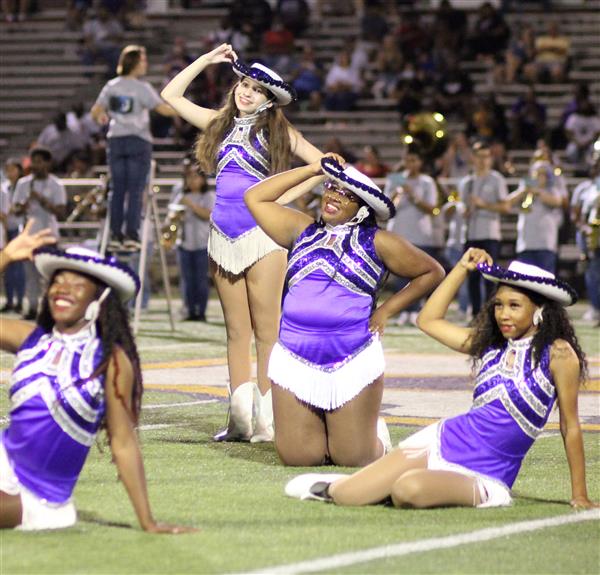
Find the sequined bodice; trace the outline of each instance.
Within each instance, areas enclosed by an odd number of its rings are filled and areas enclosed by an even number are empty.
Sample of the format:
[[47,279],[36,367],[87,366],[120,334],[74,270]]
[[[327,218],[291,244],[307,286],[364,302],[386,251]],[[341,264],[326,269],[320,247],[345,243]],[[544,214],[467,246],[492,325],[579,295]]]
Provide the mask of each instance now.
[[377,255],[374,244],[374,238],[378,228],[358,225],[351,226],[345,225],[334,227],[315,223],[306,228],[297,240],[290,255],[287,272],[288,287],[292,286],[316,270],[322,271],[333,280],[355,293],[362,295],[374,296],[386,271],[383,263]]
[[233,127],[223,140],[218,153],[216,175],[218,176],[229,162],[234,161],[241,167],[250,174],[261,180],[268,176],[270,169],[270,156],[268,148],[268,142],[265,132],[261,130],[253,136],[252,129],[257,119],[257,115],[241,118],[235,118]]
[[531,338],[507,342],[502,348],[489,350],[482,359],[482,366],[475,382],[473,409],[477,408],[498,400],[525,434],[534,439],[541,433],[556,399],[556,393],[550,370],[550,345],[543,350],[539,364],[533,367]]

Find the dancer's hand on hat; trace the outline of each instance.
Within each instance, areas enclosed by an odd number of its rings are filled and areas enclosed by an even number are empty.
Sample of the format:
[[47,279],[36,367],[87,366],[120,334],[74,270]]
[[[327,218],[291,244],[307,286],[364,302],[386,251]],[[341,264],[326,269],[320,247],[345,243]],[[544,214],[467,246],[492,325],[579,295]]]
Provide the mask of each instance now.
[[42,246],[56,243],[56,238],[52,235],[52,231],[48,228],[42,230],[31,235],[31,229],[35,220],[30,219],[21,233],[7,244],[2,253],[11,261],[16,261],[28,259],[32,259],[33,251]]
[[328,158],[334,159],[336,161],[344,168],[346,164],[346,160],[340,155],[336,153],[331,152],[327,153],[318,160],[309,165],[312,168],[315,175],[321,175],[323,172],[321,163],[323,159]]
[[144,530],[150,533],[163,534],[176,534],[195,533],[200,531],[200,529],[188,526],[174,525],[166,523],[154,522],[144,528]]
[[208,64],[229,63],[233,61],[237,60],[237,55],[230,44],[224,43],[204,55],[203,56]]
[[485,250],[477,248],[469,248],[463,255],[461,259],[457,265],[461,266],[468,271],[474,271],[479,263],[485,263],[489,265],[493,265],[493,259]]

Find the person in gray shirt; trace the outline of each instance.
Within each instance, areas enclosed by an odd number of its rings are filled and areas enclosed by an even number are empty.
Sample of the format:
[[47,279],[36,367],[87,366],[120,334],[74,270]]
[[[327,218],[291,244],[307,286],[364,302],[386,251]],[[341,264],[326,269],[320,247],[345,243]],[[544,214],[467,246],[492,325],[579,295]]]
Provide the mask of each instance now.
[[[473,156],[474,172],[462,179],[459,185],[459,194],[460,200],[466,207],[465,217],[466,227],[466,249],[472,247],[485,250],[491,256],[493,260],[497,261],[500,253],[501,231],[501,214],[509,214],[508,190],[505,178],[498,172],[491,169],[493,159],[489,145],[482,142],[477,142],[472,146]],[[482,274],[471,274],[468,279],[469,293],[473,316],[477,316],[482,304],[481,283],[483,280],[486,300],[490,297],[494,286],[491,282],[484,280]]]
[[[95,121],[102,125],[108,124],[107,142],[107,153],[111,179],[110,223],[111,237],[108,246],[110,251],[129,250],[139,250],[140,244],[138,233],[141,217],[143,192],[147,182],[152,156],[152,140],[149,111],[153,110],[164,116],[176,116],[175,112],[168,104],[164,103],[150,83],[139,79],[147,73],[148,64],[145,47],[130,44],[122,50],[117,69],[118,76],[112,79],[104,86],[91,110],[91,114]],[[125,218],[125,234],[123,234],[123,224]],[[127,214],[123,212],[127,203]]]
[[[58,221],[64,219],[66,214],[67,194],[61,181],[49,171],[52,165],[52,155],[46,148],[36,147],[30,151],[31,174],[18,180],[13,197],[13,213],[17,216],[24,216],[26,220],[34,219],[34,224],[30,230],[32,234],[46,228],[50,229],[53,236],[58,239],[59,235]],[[31,261],[25,261],[26,292],[29,308],[23,319],[32,320],[36,318],[38,309],[38,301],[41,295],[41,287],[42,279],[39,273]]]

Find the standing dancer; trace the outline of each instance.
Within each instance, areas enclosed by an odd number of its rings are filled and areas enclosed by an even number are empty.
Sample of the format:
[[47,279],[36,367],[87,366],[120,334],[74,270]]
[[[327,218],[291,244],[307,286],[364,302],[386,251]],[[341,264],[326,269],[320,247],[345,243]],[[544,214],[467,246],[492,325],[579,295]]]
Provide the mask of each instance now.
[[[352,167],[342,168],[339,156],[329,155],[311,164],[274,176],[255,186],[245,195],[246,202],[261,227],[279,244],[290,249],[280,335],[269,360],[269,376],[272,382],[277,451],[284,464],[300,466],[322,465],[328,461],[338,465],[357,466],[371,462],[383,454],[388,429],[378,431],[378,418],[383,390],[384,357],[380,337],[389,318],[433,289],[443,276],[443,270],[433,259],[396,234],[378,228],[375,219],[387,220],[394,215],[394,205],[369,178]],[[306,214],[279,205],[278,200],[286,191],[324,174],[327,178],[321,203],[321,219],[317,222]],[[375,309],[377,293],[389,271],[410,279],[408,285]]]
[[[212,275],[221,303],[225,319],[230,387],[230,411],[227,429],[216,435],[215,440],[228,440],[272,441],[273,435],[271,393],[267,372],[268,359],[277,336],[287,253],[260,229],[244,204],[244,193],[249,187],[270,175],[289,168],[291,156],[295,155],[306,162],[313,162],[322,156],[321,152],[309,143],[289,123],[280,109],[294,99],[294,90],[271,70],[259,64],[248,66],[240,62],[230,44],[223,44],[210,52],[201,56],[176,76],[163,90],[161,95],[183,118],[204,131],[196,146],[196,155],[203,169],[208,173],[216,171],[216,201],[211,217],[209,248]],[[219,110],[203,108],[184,98],[184,92],[194,78],[208,66],[221,63],[232,64],[234,73],[241,79],[230,89],[225,105]],[[253,332],[256,344],[258,388],[251,380],[250,345]],[[253,425],[253,401],[256,407],[256,420]]]
[[[398,449],[348,478],[338,475],[312,474],[295,477],[286,487],[287,495],[304,499],[332,500],[338,505],[366,505],[391,500],[396,507],[424,508],[454,505],[480,507],[504,506],[511,503],[510,489],[516,478],[524,457],[542,431],[556,400],[560,411],[560,424],[571,477],[571,505],[580,509],[596,506],[588,499],[585,475],[585,458],[577,405],[579,386],[586,376],[586,361],[564,307],[575,303],[576,295],[572,288],[542,268],[515,261],[506,269],[494,266],[491,257],[482,249],[470,248],[429,299],[420,314],[418,324],[422,330],[451,349],[471,355],[477,370],[472,409],[466,413],[433,424],[402,441]],[[444,319],[450,304],[467,275],[477,269],[490,281],[497,285],[497,291],[482,309],[471,328],[460,327]]]

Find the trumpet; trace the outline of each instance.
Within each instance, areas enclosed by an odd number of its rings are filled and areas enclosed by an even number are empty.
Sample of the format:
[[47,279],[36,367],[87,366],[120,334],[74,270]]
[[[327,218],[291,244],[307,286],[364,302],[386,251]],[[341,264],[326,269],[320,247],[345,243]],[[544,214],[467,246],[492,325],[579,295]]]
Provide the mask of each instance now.
[[525,212],[529,212],[531,209],[531,204],[532,206],[534,200],[534,196],[533,192],[529,191],[521,204],[521,210]]
[[73,197],[76,206],[65,220],[70,223],[75,221],[88,214],[90,220],[97,220],[104,215],[106,198],[108,186],[108,180],[105,175],[101,175],[99,184],[82,196],[78,194]]
[[161,233],[160,242],[162,246],[169,250],[173,248],[177,240],[182,221],[185,214],[185,206],[182,204],[171,203],[168,207],[168,213],[164,224],[161,229]]

